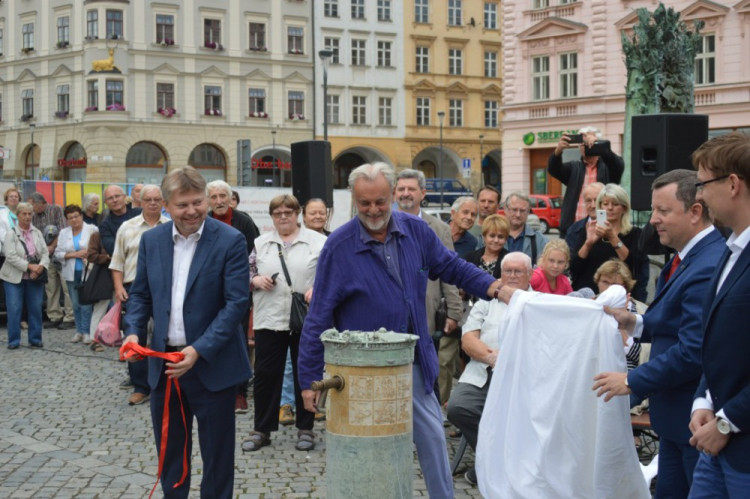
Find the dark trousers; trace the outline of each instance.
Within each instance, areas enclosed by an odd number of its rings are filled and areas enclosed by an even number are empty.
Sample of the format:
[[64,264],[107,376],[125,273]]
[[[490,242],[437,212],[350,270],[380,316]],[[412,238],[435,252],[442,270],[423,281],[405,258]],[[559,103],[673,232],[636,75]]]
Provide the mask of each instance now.
[[297,375],[297,362],[300,338],[300,334],[292,334],[288,331],[255,330],[255,354],[254,401],[255,413],[254,430],[266,433],[278,430],[279,423],[278,419],[287,350],[290,350],[294,376],[294,387],[296,411],[296,427],[301,430],[312,430],[314,422],[314,413],[305,410]]
[[658,467],[658,478],[654,497],[658,499],[675,498],[684,498],[688,496],[693,479],[693,474],[700,453],[693,447],[686,443],[682,444],[663,438],[659,442]]
[[484,386],[480,388],[468,383],[457,383],[454,388],[447,405],[447,416],[449,421],[462,431],[465,438],[472,449],[476,450],[478,438],[478,428],[486,400],[490,383],[490,376]]
[[[189,498],[191,472],[188,468],[187,478],[177,490],[172,486],[179,481],[183,471],[183,453],[187,442],[187,462],[190,469],[192,449],[192,427],[194,415],[198,424],[198,435],[203,467],[200,498],[231,498],[233,494],[235,440],[235,416],[234,412],[235,386],[216,392],[212,392],[206,389],[195,374],[193,369],[178,379],[181,390],[187,427],[187,435],[183,425],[179,399],[173,385],[170,393],[167,444],[161,481],[164,498]],[[166,381],[166,376],[162,373],[158,386],[152,393],[151,402],[151,411],[154,434],[158,454],[160,448]]]
[[[134,392],[137,393],[150,394],[150,388],[148,384],[148,361],[146,360],[135,362],[126,362],[129,375],[134,388]],[[126,314],[127,308],[127,301],[122,304],[123,316]],[[125,290],[129,293],[132,283],[125,283],[124,286]],[[139,345],[146,347],[146,341],[139,341]]]

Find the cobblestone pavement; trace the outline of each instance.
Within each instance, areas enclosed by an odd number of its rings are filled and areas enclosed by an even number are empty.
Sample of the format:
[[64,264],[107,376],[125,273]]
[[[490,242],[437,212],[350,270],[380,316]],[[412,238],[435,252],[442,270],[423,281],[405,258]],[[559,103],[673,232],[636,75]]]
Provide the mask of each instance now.
[[[0,376],[4,382],[0,394],[0,498],[145,498],[155,482],[157,459],[152,435],[148,405],[128,406],[126,400],[130,392],[117,388],[126,375],[125,365],[118,362],[116,348],[95,354],[86,346],[68,342],[74,331],[45,330],[43,334],[44,349],[27,348],[26,333],[22,333],[22,347],[17,350],[6,350],[7,329],[0,327]],[[296,434],[293,427],[284,427],[272,436],[272,445],[253,453],[242,453],[240,441],[252,428],[252,402],[251,411],[237,418],[235,496],[241,498],[325,497],[325,423],[316,423],[315,432],[320,436],[316,449],[307,453],[294,450]],[[473,463],[473,453],[468,449],[454,480],[457,498],[480,497],[478,489],[468,485],[462,475]],[[192,497],[199,497],[201,465],[196,436],[194,436]],[[415,458],[414,496],[428,496]],[[448,438],[449,456],[453,455],[459,440]]]

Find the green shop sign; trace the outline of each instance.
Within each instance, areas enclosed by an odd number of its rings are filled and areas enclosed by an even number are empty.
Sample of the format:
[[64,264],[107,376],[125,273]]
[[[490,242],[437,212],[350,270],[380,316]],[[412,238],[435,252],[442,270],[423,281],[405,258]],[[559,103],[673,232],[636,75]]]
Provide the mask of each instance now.
[[570,130],[549,131],[537,132],[528,132],[523,137],[523,141],[526,146],[530,146],[537,142],[541,144],[557,143],[563,134],[575,134],[579,132],[575,129]]

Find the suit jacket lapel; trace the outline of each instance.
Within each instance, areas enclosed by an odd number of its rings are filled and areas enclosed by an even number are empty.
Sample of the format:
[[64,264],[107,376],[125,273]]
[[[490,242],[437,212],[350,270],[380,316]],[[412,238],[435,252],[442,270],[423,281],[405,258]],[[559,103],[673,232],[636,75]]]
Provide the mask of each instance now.
[[160,261],[162,265],[163,288],[169,308],[171,308],[171,300],[172,278],[173,269],[174,247],[174,243],[172,237],[172,223],[169,223],[169,229],[164,231],[159,246]]
[[[201,269],[207,260],[210,254],[216,239],[216,228],[207,218],[203,231],[197,245],[190,267],[185,292],[186,297],[195,281]],[[214,222],[218,224],[223,222]],[[213,219],[209,219],[213,222]]]
[[[727,294],[739,277],[747,268],[750,264],[750,245],[748,245],[742,252],[732,269],[727,275],[712,304],[711,313],[717,305]],[[717,268],[718,272],[717,275],[720,276],[731,254],[729,248],[726,253],[726,258],[722,258],[723,263]],[[711,288],[714,292],[718,283],[718,276],[716,281]]]

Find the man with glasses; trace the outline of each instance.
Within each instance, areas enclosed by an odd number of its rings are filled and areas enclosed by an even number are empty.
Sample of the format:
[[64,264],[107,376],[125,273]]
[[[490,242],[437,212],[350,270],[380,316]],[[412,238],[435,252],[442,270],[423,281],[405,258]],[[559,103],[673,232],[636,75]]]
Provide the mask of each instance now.
[[531,200],[527,195],[521,192],[513,192],[506,198],[505,207],[505,214],[509,221],[510,229],[508,238],[505,247],[509,252],[520,251],[528,255],[531,259],[532,265],[536,264],[537,256],[541,255],[542,251],[548,240],[544,235],[527,225],[528,216],[531,210]]
[[[142,207],[142,213],[124,222],[117,231],[115,246],[110,265],[116,300],[122,303],[123,311],[127,313],[127,304],[129,296],[129,291],[136,276],[139,246],[143,233],[170,220],[161,214],[163,203],[161,189],[155,185],[144,185],[139,193],[140,197],[139,202]],[[128,400],[128,405],[139,405],[144,403],[149,399],[150,389],[148,385],[148,362],[137,362],[127,364],[130,377],[134,390]],[[141,346],[146,346],[145,341]]]
[[709,139],[693,153],[692,160],[698,171],[697,198],[706,204],[715,224],[730,228],[732,232],[726,243],[727,247],[718,262],[713,277],[703,291],[707,295],[703,308],[702,377],[695,396],[689,428],[692,433],[690,444],[701,452],[694,472],[690,498],[746,497],[750,486],[750,355],[750,244],[750,135],[739,131]]

